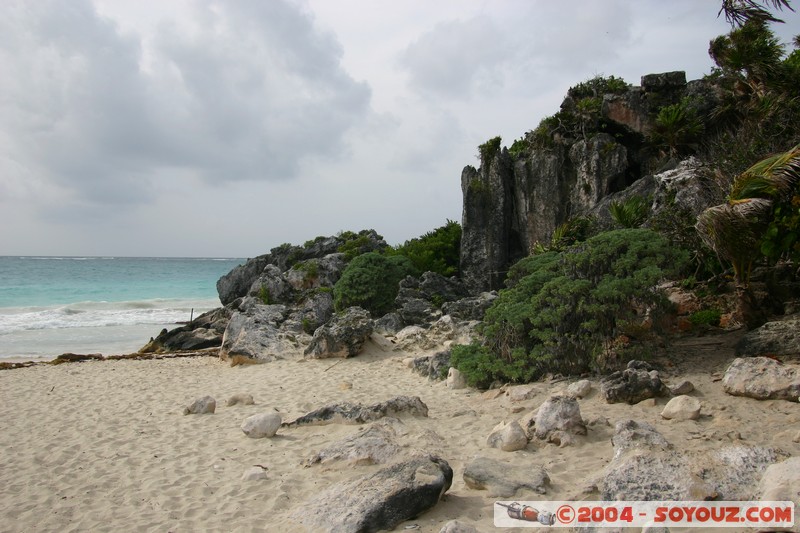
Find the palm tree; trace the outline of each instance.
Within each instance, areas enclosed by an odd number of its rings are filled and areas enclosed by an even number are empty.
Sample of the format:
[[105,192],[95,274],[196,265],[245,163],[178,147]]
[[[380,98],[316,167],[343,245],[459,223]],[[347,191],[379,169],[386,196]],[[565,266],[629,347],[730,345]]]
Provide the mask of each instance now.
[[784,22],[771,14],[765,6],[780,10],[786,8],[793,11],[788,0],[723,0],[721,8],[718,15],[724,13],[727,21],[732,25],[743,26],[748,20],[759,20],[767,22]]
[[[727,203],[708,208],[698,218],[696,228],[702,240],[715,251],[720,258],[731,263],[734,271],[734,281],[737,298],[737,318],[749,327],[755,324],[755,310],[749,282],[752,265],[761,255],[761,243],[767,228],[773,219],[776,206],[789,203],[800,186],[800,143],[786,152],[769,157],[753,165],[734,180]],[[800,228],[788,228],[793,231],[800,231]]]

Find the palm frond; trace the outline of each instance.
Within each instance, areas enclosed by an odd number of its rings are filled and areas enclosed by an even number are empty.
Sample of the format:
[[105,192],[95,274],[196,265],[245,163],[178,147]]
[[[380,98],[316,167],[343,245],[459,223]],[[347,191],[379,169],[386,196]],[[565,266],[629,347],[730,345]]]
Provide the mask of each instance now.
[[736,25],[741,26],[749,20],[759,20],[767,22],[778,22],[782,24],[783,20],[779,19],[770,13],[764,6],[770,6],[777,10],[787,9],[793,11],[788,0],[764,0],[761,2],[754,0],[723,0],[718,16],[724,13],[727,21],[732,25]]
[[790,194],[800,181],[800,143],[788,151],[771,156],[756,163],[735,178],[729,197],[733,200],[748,198],[783,198]]

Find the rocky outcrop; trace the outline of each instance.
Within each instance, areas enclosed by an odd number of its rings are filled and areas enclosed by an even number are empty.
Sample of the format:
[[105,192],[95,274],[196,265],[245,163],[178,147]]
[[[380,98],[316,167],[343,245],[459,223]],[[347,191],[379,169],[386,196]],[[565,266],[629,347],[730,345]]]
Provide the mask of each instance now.
[[387,416],[396,416],[406,414],[414,416],[428,417],[428,408],[419,397],[398,396],[384,402],[367,406],[345,402],[329,405],[306,414],[291,422],[281,424],[286,426],[321,425],[333,423],[360,424],[374,421]]
[[188,324],[171,330],[163,329],[160,334],[139,350],[139,353],[158,353],[195,350],[218,347],[222,344],[223,335],[233,313],[231,309],[223,307],[203,313]]
[[297,332],[289,331],[283,326],[290,310],[284,305],[262,305],[258,300],[251,298],[246,298],[241,304],[238,311],[234,312],[225,331],[219,357],[224,360],[228,360],[238,357],[260,361],[270,361],[299,351],[301,346],[297,339]]
[[351,307],[336,316],[326,324],[316,330],[310,344],[305,350],[304,355],[311,358],[352,357],[358,354],[373,331],[373,322],[368,311],[358,307]]
[[550,479],[543,467],[536,465],[526,465],[522,469],[518,463],[511,464],[484,457],[477,457],[464,467],[463,478],[469,488],[477,490],[487,490],[490,496],[501,498],[512,498],[520,491],[527,490],[537,494],[546,494]]
[[754,357],[752,358],[737,358],[731,363],[726,371],[722,381],[725,392],[732,395],[749,397],[761,400],[774,399],[780,399],[796,401],[800,398],[800,368],[790,365],[785,365],[767,357]]
[[769,322],[747,333],[736,345],[736,356],[789,355],[800,354],[800,315],[794,315],[783,320]]
[[[675,176],[652,177],[658,153],[646,150],[646,137],[652,129],[658,110],[663,106],[676,103],[689,94],[696,96],[695,110],[702,116],[708,113],[716,96],[707,81],[687,82],[684,71],[644,75],[640,86],[593,96],[600,103],[599,110],[592,120],[552,133],[546,147],[530,148],[541,145],[541,132],[529,132],[524,139],[529,147],[510,154],[506,149],[482,150],[479,169],[467,165],[462,172],[461,185],[463,198],[461,260],[461,272],[465,283],[472,293],[501,288],[505,273],[515,261],[530,254],[537,242],[548,242],[556,227],[573,217],[600,213],[607,219],[608,197],[634,186],[627,195],[653,196],[655,204],[662,205],[666,200],[680,206],[685,199],[695,212],[701,203],[705,207],[716,202],[696,193],[699,179],[683,179],[694,172],[684,166],[676,169]],[[580,115],[577,108],[581,96],[571,91],[562,105],[563,117]]]
[[291,518],[313,531],[334,533],[369,532],[392,529],[399,523],[417,516],[434,506],[451,486],[453,471],[445,460],[435,456],[416,458],[389,466],[372,474],[336,484],[297,508]]

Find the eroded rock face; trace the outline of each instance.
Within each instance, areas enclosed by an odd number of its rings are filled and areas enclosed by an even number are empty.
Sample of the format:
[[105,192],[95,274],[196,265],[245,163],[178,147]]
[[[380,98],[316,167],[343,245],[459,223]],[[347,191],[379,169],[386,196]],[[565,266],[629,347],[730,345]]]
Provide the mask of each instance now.
[[344,423],[359,424],[374,421],[386,416],[397,416],[405,414],[413,416],[428,417],[428,408],[419,397],[398,396],[386,401],[368,406],[347,402],[343,402],[326,406],[306,414],[291,422],[282,424],[286,426],[319,425],[334,423]]
[[372,474],[336,484],[297,508],[292,515],[292,519],[315,531],[334,533],[348,533],[356,531],[371,532],[391,529],[399,523],[417,516],[436,505],[452,484],[453,472],[446,460],[434,456],[416,458],[389,466]]
[[342,358],[352,357],[358,354],[373,331],[373,322],[368,311],[358,307],[352,307],[335,316],[326,324],[316,330],[310,344],[305,351],[305,356],[314,358],[344,357]]
[[288,316],[288,309],[282,305],[264,305],[254,298],[247,298],[240,306],[240,310],[234,312],[225,331],[219,358],[226,360],[237,356],[253,360],[268,361],[299,351],[300,345],[295,334],[284,330],[281,326]]
[[750,358],[737,358],[730,365],[726,371],[722,381],[725,392],[732,395],[749,397],[761,400],[772,399],[780,399],[796,401],[800,398],[800,370],[796,366],[782,364],[772,359],[765,357],[754,357]]
[[520,490],[528,490],[538,494],[546,494],[550,479],[544,468],[538,465],[526,465],[522,469],[519,464],[507,463],[484,457],[478,457],[467,464],[464,470],[463,478],[468,487],[477,490],[487,490],[491,497],[506,498],[514,497]]

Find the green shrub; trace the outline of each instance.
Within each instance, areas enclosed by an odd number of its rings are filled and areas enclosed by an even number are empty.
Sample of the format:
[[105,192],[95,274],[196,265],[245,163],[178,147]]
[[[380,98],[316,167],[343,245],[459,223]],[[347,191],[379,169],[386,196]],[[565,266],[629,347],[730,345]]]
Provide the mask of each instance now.
[[636,228],[641,226],[645,222],[650,211],[650,205],[647,199],[640,196],[632,196],[620,202],[612,201],[609,206],[609,211],[612,218],[618,225],[624,228]]
[[356,256],[348,265],[333,290],[335,310],[339,311],[352,306],[359,306],[367,310],[374,316],[381,316],[391,310],[398,292],[398,282],[408,275],[414,275],[418,274],[410,260],[403,255],[388,256],[373,252]]
[[259,292],[259,298],[264,305],[271,305],[271,299],[269,290],[266,285],[261,285]]
[[721,317],[721,313],[719,309],[704,309],[706,310],[701,310],[694,313],[689,316],[689,322],[695,326],[704,325],[719,326]]
[[614,76],[604,77],[599,75],[580,83],[568,89],[568,95],[574,99],[579,99],[588,97],[601,98],[605,94],[621,94],[626,92],[630,86],[622,79]]
[[511,156],[516,158],[529,151],[531,147],[531,143],[524,137],[523,137],[514,141],[509,149],[509,152]]
[[500,379],[519,382],[531,381],[549,372],[576,374],[603,368],[624,355],[624,346],[618,337],[642,322],[645,309],[653,319],[668,306],[666,298],[655,288],[659,281],[679,268],[686,260],[686,254],[675,250],[657,233],[644,229],[623,229],[600,234],[561,252],[551,252],[526,258],[512,268],[509,274],[509,285],[486,313],[482,332],[485,337],[484,349],[464,352],[457,358],[465,367],[457,366],[465,373],[488,372],[484,380]]
[[459,271],[461,232],[461,227],[459,223],[448,219],[445,225],[426,233],[420,237],[409,240],[389,253],[393,255],[402,255],[408,257],[415,268],[420,272],[432,271],[447,277],[457,275]]
[[[345,261],[349,261],[362,254],[373,251],[373,242],[371,238],[372,230],[362,230],[357,234],[351,231],[340,232],[338,237],[344,241],[338,248],[338,252],[344,254]],[[378,235],[379,240],[384,237]]]
[[498,136],[490,139],[478,147],[479,151],[479,157],[483,163],[484,163],[488,166],[491,162],[491,158],[500,150],[502,140],[500,136]]
[[703,123],[694,110],[692,103],[688,98],[684,98],[680,103],[665,106],[660,109],[654,122],[654,126],[651,135],[651,142],[663,151],[664,155],[675,156],[692,152],[704,129]]

